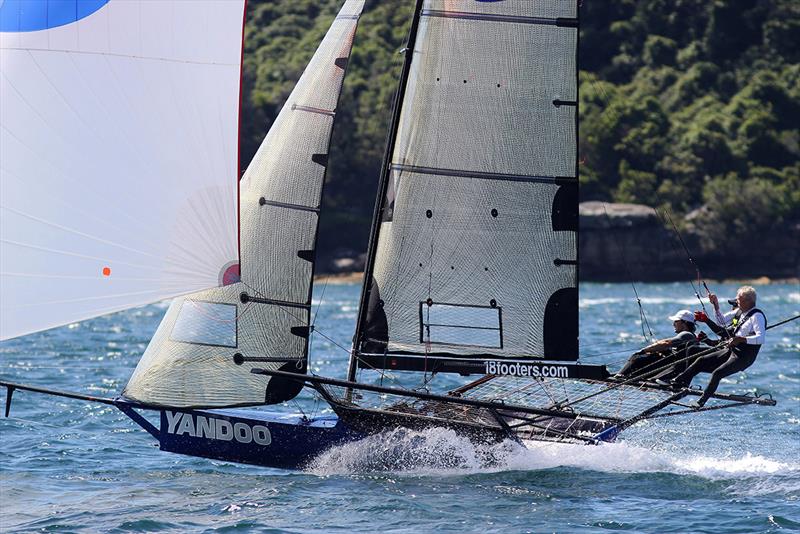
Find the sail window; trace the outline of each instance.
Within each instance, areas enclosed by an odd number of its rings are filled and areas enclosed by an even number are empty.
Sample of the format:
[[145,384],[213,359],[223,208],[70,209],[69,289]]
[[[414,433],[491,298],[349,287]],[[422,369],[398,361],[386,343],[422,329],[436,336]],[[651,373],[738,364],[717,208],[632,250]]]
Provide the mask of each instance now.
[[478,306],[455,304],[439,304],[429,299],[419,303],[420,317],[420,343],[459,345],[493,348],[503,348],[502,331],[502,311],[500,307],[492,306]]
[[186,299],[183,303],[171,333],[170,337],[172,341],[214,346],[237,347],[237,305],[192,300]]

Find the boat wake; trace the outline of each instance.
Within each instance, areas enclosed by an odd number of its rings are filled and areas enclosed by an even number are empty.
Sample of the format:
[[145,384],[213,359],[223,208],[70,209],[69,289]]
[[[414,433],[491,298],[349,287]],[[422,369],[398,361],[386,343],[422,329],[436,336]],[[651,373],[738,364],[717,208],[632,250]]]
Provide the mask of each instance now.
[[526,449],[511,441],[496,443],[476,444],[448,429],[434,428],[423,431],[416,431],[400,428],[332,448],[316,458],[309,467],[308,471],[322,475],[342,474],[381,471],[455,471],[459,472],[490,469],[504,470],[510,459]]
[[565,467],[612,473],[671,473],[681,475],[693,475],[711,479],[723,479],[766,476],[800,471],[800,462],[788,463],[749,453],[719,457],[664,451],[623,442],[593,446],[560,443],[526,442],[524,447],[510,440],[499,443],[476,444],[450,430],[436,428],[423,431],[400,429],[369,437],[359,441],[335,447],[316,458],[308,468],[308,472],[325,476],[382,471],[405,472],[412,474],[449,474],[460,475],[480,472],[521,471],[544,470]]

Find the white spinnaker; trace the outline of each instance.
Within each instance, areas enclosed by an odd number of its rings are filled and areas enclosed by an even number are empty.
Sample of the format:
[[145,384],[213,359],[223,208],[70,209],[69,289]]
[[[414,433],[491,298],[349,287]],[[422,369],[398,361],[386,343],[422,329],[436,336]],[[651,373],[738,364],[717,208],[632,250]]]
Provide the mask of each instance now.
[[[347,63],[364,0],[347,0],[344,4],[269,131],[241,180],[241,239],[242,261],[240,282],[174,299],[124,390],[123,396],[146,404],[179,407],[222,407],[282,402],[297,395],[293,381],[287,389],[274,379],[250,372],[252,368],[287,369],[298,372],[305,368],[310,316],[314,245],[331,132]],[[252,357],[269,359],[263,362],[245,361]]]
[[223,268],[238,260],[237,211],[238,107],[244,0],[113,0],[89,16],[67,25],[36,31],[0,33],[0,340],[219,285]]

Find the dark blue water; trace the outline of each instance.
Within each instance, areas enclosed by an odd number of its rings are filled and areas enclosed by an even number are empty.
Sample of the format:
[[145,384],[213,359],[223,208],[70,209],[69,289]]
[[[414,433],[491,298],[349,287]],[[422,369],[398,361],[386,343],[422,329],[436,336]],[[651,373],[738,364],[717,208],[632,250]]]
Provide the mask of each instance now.
[[[153,439],[113,408],[17,391],[11,419],[0,419],[0,531],[175,531],[236,531],[297,532],[312,531],[595,532],[604,530],[642,532],[769,532],[800,530],[800,321],[769,332],[768,342],[753,367],[722,382],[721,391],[770,393],[780,402],[776,408],[748,407],[648,422],[627,431],[616,444],[598,447],[530,443],[527,449],[508,443],[481,449],[445,430],[376,438],[338,448],[323,456],[306,472],[283,471],[184,457],[158,451]],[[166,307],[158,304],[0,344],[0,375],[4,379],[111,397],[121,390]],[[629,285],[584,284],[581,288],[581,338],[585,362],[621,362],[641,341],[639,314]],[[328,285],[318,317],[318,329],[346,348],[354,325],[359,286]],[[639,285],[646,312],[657,337],[671,334],[671,322],[665,318],[678,309],[699,307],[686,284]],[[759,304],[772,322],[800,313],[800,288],[791,284],[759,286]],[[325,338],[314,336],[312,369],[319,374],[344,378],[347,354]],[[387,469],[381,451],[387,439],[394,439],[404,454]],[[282,409],[310,413],[323,409],[308,395]],[[734,295],[734,285],[716,286],[718,293]],[[500,460],[498,465],[483,467],[487,455]]]

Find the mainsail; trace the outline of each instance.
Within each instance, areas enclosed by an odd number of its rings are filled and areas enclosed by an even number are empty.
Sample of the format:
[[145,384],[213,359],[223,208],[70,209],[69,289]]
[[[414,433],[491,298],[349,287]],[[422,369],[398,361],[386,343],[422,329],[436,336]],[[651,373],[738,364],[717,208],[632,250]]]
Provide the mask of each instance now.
[[41,0],[0,2],[0,339],[5,339],[219,285],[227,266],[237,263],[238,106],[244,1]]
[[578,355],[577,266],[577,80],[578,8],[576,0],[524,2],[479,2],[463,0],[426,0],[418,2],[386,158],[370,248],[353,355],[362,367],[420,369],[419,357],[456,358],[536,358],[552,360],[576,360]]
[[126,387],[124,396],[145,403],[180,407],[201,406],[232,406],[281,402],[297,395],[301,386],[295,382],[286,383],[250,372],[255,357],[259,368],[304,371],[307,357],[314,258],[321,198],[329,146],[336,108],[363,0],[348,0],[340,11],[246,171],[240,185],[241,205],[240,238],[241,254],[240,281],[175,299]]

